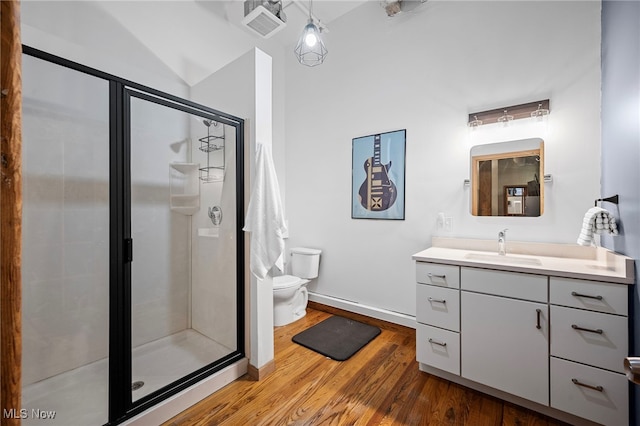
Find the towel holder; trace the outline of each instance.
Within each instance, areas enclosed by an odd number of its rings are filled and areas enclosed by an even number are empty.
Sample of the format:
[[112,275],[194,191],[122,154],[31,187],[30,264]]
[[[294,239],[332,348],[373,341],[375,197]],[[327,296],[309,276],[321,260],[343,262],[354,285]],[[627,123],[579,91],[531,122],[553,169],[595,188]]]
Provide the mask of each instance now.
[[604,198],[596,199],[594,203],[594,206],[597,206],[598,201],[609,202],[610,202],[617,205],[619,201],[619,197],[617,193],[616,195],[610,197]]

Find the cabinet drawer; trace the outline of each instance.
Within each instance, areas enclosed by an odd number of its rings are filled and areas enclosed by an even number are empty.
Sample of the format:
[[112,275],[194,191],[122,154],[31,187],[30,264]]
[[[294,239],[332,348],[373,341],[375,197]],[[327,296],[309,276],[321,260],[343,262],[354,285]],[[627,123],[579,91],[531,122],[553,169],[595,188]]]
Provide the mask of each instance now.
[[416,333],[416,347],[417,361],[424,364],[458,375],[460,374],[460,341],[459,334],[454,332],[433,327],[418,323]]
[[628,331],[627,318],[613,315],[556,306],[551,306],[551,355],[623,373],[623,360],[628,354]]
[[550,302],[554,304],[620,315],[628,316],[628,287],[623,285],[564,278],[550,277]]
[[[623,375],[580,364],[554,358],[551,358],[551,387],[550,391],[551,407],[579,416],[604,425],[612,426],[629,425],[628,413],[628,391],[629,387],[626,377]],[[593,389],[582,385],[591,386],[598,389]]]
[[502,271],[463,267],[461,270],[461,288],[465,290],[496,295],[540,302],[547,302],[548,298],[547,284],[548,280],[547,276]]
[[447,329],[453,331],[460,331],[460,315],[459,290],[435,286],[418,284],[417,286],[416,313],[416,318],[418,322],[425,324]]
[[416,265],[416,279],[418,283],[436,285],[445,287],[456,288],[460,288],[460,274],[458,266],[438,264],[433,263],[417,262]]

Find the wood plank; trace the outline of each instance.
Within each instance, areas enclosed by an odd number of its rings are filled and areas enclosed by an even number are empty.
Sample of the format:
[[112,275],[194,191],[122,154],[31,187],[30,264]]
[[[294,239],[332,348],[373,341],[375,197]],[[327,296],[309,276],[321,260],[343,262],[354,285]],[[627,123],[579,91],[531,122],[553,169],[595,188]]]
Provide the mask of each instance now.
[[[305,317],[295,323],[274,329],[276,372],[260,382],[249,380],[246,376],[230,384],[167,422],[164,426],[191,425],[322,425],[474,425],[536,425],[559,426],[563,423],[437,377],[419,371],[415,356],[415,330],[314,303]],[[347,361],[334,361],[292,342],[291,338],[299,332],[327,318],[334,313],[381,327],[382,333]],[[503,415],[506,406],[509,412]]]
[[19,415],[5,416],[5,410],[21,410],[21,359],[22,355],[21,336],[21,255],[22,179],[21,168],[22,154],[21,115],[22,107],[21,74],[20,1],[0,1],[0,12],[1,44],[0,87],[2,91],[0,117],[1,138],[0,147],[0,296],[0,408],[2,412],[2,425],[12,426],[20,424]]

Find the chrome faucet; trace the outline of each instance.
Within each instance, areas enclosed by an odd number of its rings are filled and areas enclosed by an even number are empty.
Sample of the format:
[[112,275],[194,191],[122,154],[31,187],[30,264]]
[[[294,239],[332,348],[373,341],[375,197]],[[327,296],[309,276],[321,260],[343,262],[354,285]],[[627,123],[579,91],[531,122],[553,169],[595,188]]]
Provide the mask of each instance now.
[[506,255],[506,234],[507,228],[504,229],[498,233],[498,254],[503,256]]

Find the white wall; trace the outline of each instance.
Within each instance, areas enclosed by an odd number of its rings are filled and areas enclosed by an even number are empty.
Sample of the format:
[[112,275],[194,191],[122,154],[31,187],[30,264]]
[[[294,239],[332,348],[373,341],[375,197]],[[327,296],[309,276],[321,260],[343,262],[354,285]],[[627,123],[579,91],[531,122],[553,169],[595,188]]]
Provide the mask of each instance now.
[[[511,240],[562,242],[575,243],[584,213],[599,195],[600,20],[600,2],[429,2],[418,8],[415,13],[388,18],[377,2],[370,2],[333,22],[325,40],[330,53],[323,65],[310,69],[299,65],[291,55],[287,56],[286,116],[287,120],[286,173],[287,211],[290,227],[289,247],[304,246],[323,248],[319,278],[308,287],[314,292],[406,314],[415,315],[415,291],[412,254],[429,246],[432,235],[495,239],[499,230],[508,226]],[[554,182],[545,186],[545,211],[541,218],[478,218],[469,214],[469,190],[463,188],[463,180],[469,178],[469,150],[474,141],[492,142],[541,136],[545,141],[545,173],[553,174]],[[406,168],[406,212],[404,221],[355,220],[350,218],[351,138],[399,129],[407,129]],[[466,124],[468,113],[549,98],[552,110],[548,132],[530,131],[527,126],[517,126],[506,132],[494,126],[470,137]],[[445,234],[435,228],[438,211],[453,218],[453,231]]]

